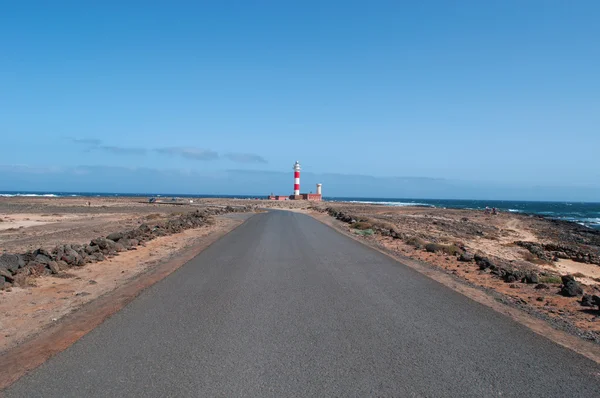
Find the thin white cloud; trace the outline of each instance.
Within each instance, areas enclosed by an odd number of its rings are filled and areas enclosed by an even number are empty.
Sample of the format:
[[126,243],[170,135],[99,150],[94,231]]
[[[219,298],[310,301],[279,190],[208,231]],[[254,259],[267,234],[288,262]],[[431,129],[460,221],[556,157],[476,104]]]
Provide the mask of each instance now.
[[98,139],[88,138],[69,138],[73,143],[86,146],[86,151],[92,151],[96,150],[108,152],[115,154],[126,155],[143,155],[147,153],[147,151],[145,148],[133,147],[126,147],[114,145],[104,145],[102,141]]
[[259,164],[265,164],[269,162],[261,156],[256,154],[244,153],[229,153],[224,155],[224,157],[234,162],[240,163]]
[[219,158],[219,154],[217,152],[207,149],[203,149],[191,147],[168,147],[164,148],[160,148],[156,149],[156,152],[166,155],[176,156],[180,156],[184,158],[195,160],[200,160],[205,161],[216,160]]

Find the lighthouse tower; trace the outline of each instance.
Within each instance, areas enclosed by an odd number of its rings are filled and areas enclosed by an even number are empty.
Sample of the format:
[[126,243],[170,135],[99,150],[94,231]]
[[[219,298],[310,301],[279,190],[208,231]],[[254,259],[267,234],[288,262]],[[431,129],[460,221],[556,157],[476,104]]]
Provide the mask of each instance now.
[[300,172],[301,168],[300,163],[296,161],[293,168],[294,170],[294,196],[299,196],[300,194]]

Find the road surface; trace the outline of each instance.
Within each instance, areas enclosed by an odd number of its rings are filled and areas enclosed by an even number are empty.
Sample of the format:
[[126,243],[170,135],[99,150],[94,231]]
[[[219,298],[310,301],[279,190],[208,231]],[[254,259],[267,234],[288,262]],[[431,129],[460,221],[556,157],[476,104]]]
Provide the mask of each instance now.
[[138,298],[75,344],[5,390],[6,396],[81,397],[241,397],[339,397],[412,396],[437,397],[532,396],[555,397],[600,396],[600,366],[555,344],[511,320],[342,235],[304,214],[275,211],[256,215],[167,278],[142,293]]

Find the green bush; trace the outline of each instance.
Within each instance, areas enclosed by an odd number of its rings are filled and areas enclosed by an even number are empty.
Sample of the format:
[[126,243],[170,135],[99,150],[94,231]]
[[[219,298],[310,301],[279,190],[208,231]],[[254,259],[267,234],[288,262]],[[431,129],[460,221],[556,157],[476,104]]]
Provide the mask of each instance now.
[[540,283],[551,284],[558,284],[562,283],[562,281],[560,277],[555,275],[549,275],[547,276],[541,276],[539,277],[539,281]]
[[371,229],[367,229],[363,230],[356,229],[354,232],[359,235],[364,236],[372,236],[374,233],[375,232]]

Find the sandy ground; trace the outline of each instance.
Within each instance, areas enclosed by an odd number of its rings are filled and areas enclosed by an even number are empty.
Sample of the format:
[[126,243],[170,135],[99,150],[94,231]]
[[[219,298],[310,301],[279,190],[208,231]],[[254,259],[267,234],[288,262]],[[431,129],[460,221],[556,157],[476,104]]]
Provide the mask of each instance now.
[[158,238],[147,243],[145,247],[140,246],[135,250],[125,252],[104,261],[70,269],[55,276],[45,276],[33,279],[29,288],[12,287],[10,291],[0,291],[0,336],[0,352],[4,351],[29,337],[90,301],[113,290],[158,264],[171,258],[181,251],[196,244],[208,235],[232,228],[240,223],[226,218],[217,218],[215,225],[188,230],[178,234]]
[[155,204],[150,204],[139,198],[12,198],[1,197],[0,203],[0,252],[19,253],[40,248],[49,250],[59,244],[84,244],[97,237],[104,236],[116,231],[134,228],[142,223],[148,223],[175,214],[179,214],[195,210],[203,206]]

